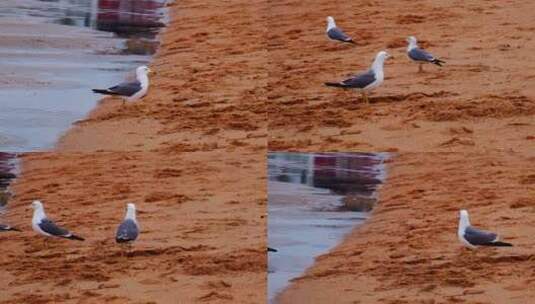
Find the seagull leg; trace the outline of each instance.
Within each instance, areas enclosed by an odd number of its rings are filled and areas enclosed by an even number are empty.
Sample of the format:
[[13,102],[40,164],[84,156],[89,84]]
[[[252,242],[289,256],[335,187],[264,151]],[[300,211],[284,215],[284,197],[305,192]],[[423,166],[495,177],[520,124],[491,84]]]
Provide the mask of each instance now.
[[418,72],[421,73],[423,72],[423,64],[419,64],[419,68]]
[[362,94],[363,99],[365,103],[369,104],[369,100],[367,95],[364,91]]

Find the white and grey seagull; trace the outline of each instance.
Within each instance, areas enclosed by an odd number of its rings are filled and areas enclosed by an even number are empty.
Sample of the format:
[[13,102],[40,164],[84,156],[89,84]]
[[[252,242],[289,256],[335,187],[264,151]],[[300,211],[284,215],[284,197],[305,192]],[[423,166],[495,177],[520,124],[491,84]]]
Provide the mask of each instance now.
[[34,210],[32,221],[32,227],[34,231],[45,236],[63,238],[73,240],[84,241],[85,239],[70,232],[66,229],[58,226],[46,216],[43,205],[40,201],[36,200],[32,202],[32,207]]
[[149,85],[149,80],[148,75],[151,70],[146,66],[141,66],[136,69],[136,80],[131,82],[124,82],[112,87],[105,89],[92,89],[93,92],[98,94],[119,96],[123,98],[123,106],[125,101],[134,101],[144,97],[147,93]]
[[427,52],[418,47],[417,40],[414,36],[409,36],[407,39],[408,45],[407,50],[407,54],[410,59],[418,63],[419,63],[419,72],[423,72],[423,63],[431,63],[436,65],[441,66],[445,61],[439,59]]
[[137,238],[139,234],[139,227],[138,223],[136,219],[136,206],[132,203],[127,203],[127,209],[125,217],[123,221],[119,226],[116,233],[116,243],[130,243],[134,242]]
[[325,85],[327,86],[343,88],[348,89],[355,89],[361,92],[363,97],[364,101],[368,103],[368,98],[365,92],[375,88],[379,86],[383,83],[384,79],[384,63],[386,59],[392,57],[385,51],[381,51],[377,53],[377,54],[369,70],[365,72],[356,75],[340,82],[326,82]]
[[15,231],[19,232],[22,231],[18,229],[9,225],[1,224],[0,225],[0,232],[11,231]]
[[326,33],[328,37],[329,38],[333,40],[355,44],[355,43],[350,36],[346,35],[341,29],[337,27],[333,17],[329,16],[327,18],[327,26]]
[[458,231],[458,237],[460,242],[465,246],[471,249],[475,249],[480,246],[491,246],[508,247],[513,246],[512,244],[500,241],[499,236],[495,233],[487,231],[480,230],[471,226],[467,210],[460,210],[460,215]]

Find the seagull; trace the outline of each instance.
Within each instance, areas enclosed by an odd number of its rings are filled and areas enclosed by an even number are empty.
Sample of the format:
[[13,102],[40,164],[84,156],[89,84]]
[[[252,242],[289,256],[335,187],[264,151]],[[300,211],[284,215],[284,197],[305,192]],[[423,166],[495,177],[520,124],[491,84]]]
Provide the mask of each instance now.
[[106,95],[115,95],[123,97],[123,106],[126,101],[134,101],[139,99],[145,96],[148,90],[149,82],[148,73],[152,71],[146,66],[141,66],[136,69],[136,81],[130,82],[124,82],[112,87],[105,89],[91,89],[95,93]]
[[278,252],[278,250],[270,247],[267,247],[267,252]]
[[367,97],[365,92],[373,89],[377,87],[383,83],[384,77],[384,73],[383,68],[385,59],[392,57],[385,51],[381,51],[377,53],[377,54],[372,64],[370,69],[365,72],[356,75],[340,82],[326,82],[325,85],[327,86],[345,88],[352,89],[356,89],[362,92],[363,98],[365,102],[369,103],[368,97]]
[[409,36],[407,39],[408,44],[407,51],[408,57],[412,60],[419,63],[419,72],[423,72],[423,63],[432,63],[441,66],[446,62],[435,57],[431,54],[425,51],[418,47],[417,43],[417,39],[413,36]]
[[32,226],[33,230],[43,235],[68,239],[82,241],[86,240],[85,239],[72,233],[67,230],[63,228],[58,226],[46,216],[43,205],[40,201],[37,200],[32,202],[32,207],[34,210],[32,221]]
[[131,243],[137,239],[139,232],[139,226],[136,219],[136,206],[132,203],[127,203],[127,210],[126,215],[123,221],[119,226],[116,233],[116,243]]
[[471,226],[470,224],[469,217],[467,210],[460,210],[460,217],[458,231],[458,237],[460,242],[465,246],[471,249],[475,249],[479,246],[492,246],[509,247],[514,245],[508,243],[499,241],[499,237],[496,233],[480,230]]
[[352,38],[345,34],[341,29],[337,27],[333,17],[329,16],[327,18],[327,26],[326,33],[328,37],[329,38],[333,40],[355,44],[355,43],[352,39]]
[[0,232],[11,231],[15,231],[19,232],[22,231],[14,227],[8,225],[2,224],[0,224]]

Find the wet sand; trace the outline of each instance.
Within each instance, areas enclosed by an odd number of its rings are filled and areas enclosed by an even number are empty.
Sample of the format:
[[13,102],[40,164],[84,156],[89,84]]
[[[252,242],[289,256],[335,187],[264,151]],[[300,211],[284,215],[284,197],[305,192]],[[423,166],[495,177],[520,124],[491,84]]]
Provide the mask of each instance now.
[[[7,221],[26,229],[22,234],[0,234],[3,252],[0,256],[0,303],[45,303],[54,302],[77,303],[227,303],[261,303],[265,301],[266,275],[266,220],[265,161],[266,149],[265,70],[263,30],[265,8],[262,2],[244,6],[239,3],[198,4],[192,1],[179,1],[170,6],[171,22],[162,37],[162,45],[150,67],[154,70],[149,95],[139,102],[122,107],[119,99],[106,99],[85,119],[81,121],[62,137],[54,152],[27,154],[22,157],[22,174],[12,188],[16,196],[9,206]],[[50,217],[88,238],[82,243],[50,239],[47,250],[39,236],[31,232],[29,204],[35,198],[42,199]],[[113,239],[116,227],[124,215],[126,201],[136,202],[139,210],[138,218],[143,232],[131,251],[124,258],[122,248],[116,246]],[[239,29],[241,36],[233,35]]]
[[[353,232],[333,251],[318,258],[312,267],[276,299],[281,303],[346,303],[529,303],[534,295],[533,248],[534,140],[535,91],[531,83],[535,72],[532,50],[535,45],[531,13],[535,4],[527,1],[506,3],[495,1],[460,2],[424,1],[394,1],[334,2],[315,0],[305,4],[298,1],[275,2],[270,4],[271,20],[269,36],[270,71],[269,76],[269,149],[278,151],[397,151],[388,166],[389,177],[380,193],[380,201],[370,220]],[[339,80],[368,67],[377,51],[387,48],[394,58],[385,65],[385,83],[371,94],[371,105],[362,104],[359,94],[324,87],[322,82]],[[473,224],[500,232],[516,246],[511,249],[485,248],[476,252],[465,252],[458,243],[456,233],[459,208],[469,208]],[[415,34],[422,46],[448,62],[443,68],[427,65],[421,74],[417,73],[418,66],[407,59],[405,38]],[[327,15],[335,16],[338,25],[355,38],[357,47],[328,41],[324,33]]]
[[[506,151],[531,152],[534,142],[535,88],[532,84],[535,73],[535,62],[532,53],[534,48],[532,14],[535,3],[527,1],[505,3],[498,1],[455,2],[432,1],[378,1],[340,2],[313,0],[305,3],[298,1],[270,2],[270,30],[268,34],[270,66],[269,81],[269,150],[344,151],[411,151],[415,152],[450,151],[468,152]],[[385,82],[371,94],[371,105],[363,104],[358,93],[323,86],[324,82],[341,80],[350,75],[367,69],[378,51],[386,48],[394,57],[385,64]],[[418,74],[418,66],[407,59],[405,38],[410,35],[419,37],[420,45],[446,61],[443,69],[433,65],[424,66],[425,73]],[[333,15],[340,26],[358,42],[356,46],[329,41],[324,34],[327,15]]]

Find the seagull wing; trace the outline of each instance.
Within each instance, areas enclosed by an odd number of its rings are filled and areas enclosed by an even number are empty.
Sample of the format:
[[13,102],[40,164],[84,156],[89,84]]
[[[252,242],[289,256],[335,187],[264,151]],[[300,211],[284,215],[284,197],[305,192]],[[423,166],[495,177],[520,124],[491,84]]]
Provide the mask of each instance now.
[[471,244],[477,246],[482,246],[491,244],[497,241],[498,240],[498,236],[496,233],[480,230],[471,226],[467,227],[464,234],[464,238]]
[[39,223],[39,228],[44,232],[54,236],[61,237],[70,237],[72,234],[67,230],[63,228],[58,226],[52,221],[46,218]]
[[364,88],[376,81],[375,73],[371,70],[371,69],[367,71],[356,75],[341,82],[345,85],[345,86],[353,88]]
[[431,54],[419,48],[415,48],[408,52],[408,55],[412,60],[419,61],[431,62],[435,60],[436,58]]
[[345,42],[349,42],[352,41],[351,37],[350,37],[343,32],[342,30],[337,27],[334,27],[327,32],[327,34],[330,39],[337,40]]
[[141,83],[138,81],[134,81],[136,82],[125,82],[112,87],[108,88],[108,91],[117,95],[126,96],[131,96],[133,95],[142,89],[141,87]]
[[133,241],[137,239],[139,232],[138,226],[137,225],[133,220],[129,219],[128,219],[124,221],[119,225],[119,226],[116,233],[116,241],[119,243]]

